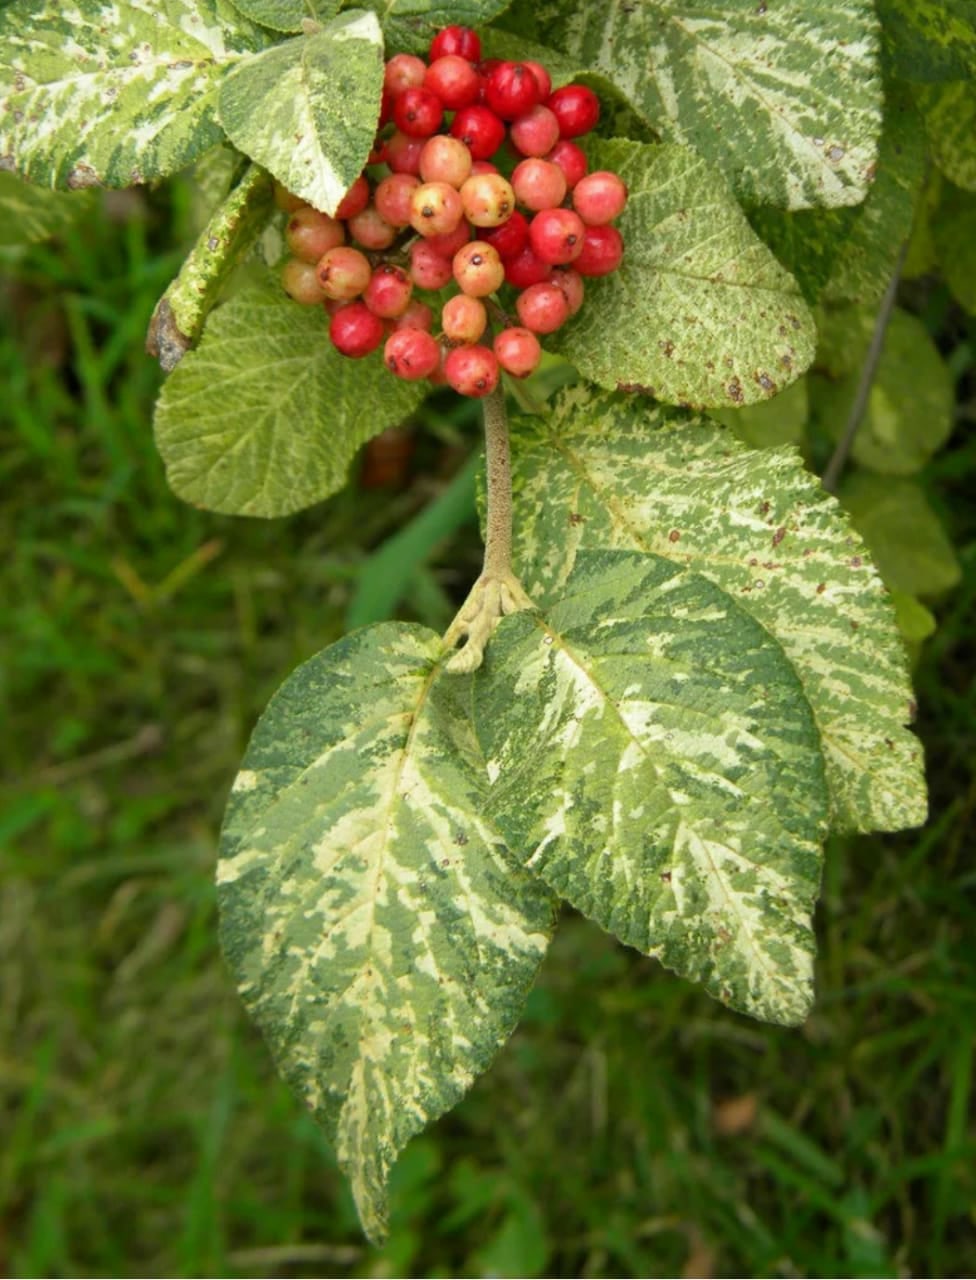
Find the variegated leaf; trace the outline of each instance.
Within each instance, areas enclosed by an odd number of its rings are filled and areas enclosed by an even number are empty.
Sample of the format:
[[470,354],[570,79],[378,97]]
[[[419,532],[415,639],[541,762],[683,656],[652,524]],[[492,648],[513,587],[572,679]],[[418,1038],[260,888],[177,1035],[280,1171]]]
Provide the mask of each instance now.
[[930,146],[938,167],[955,185],[970,191],[976,191],[976,74],[967,79],[940,85],[926,85],[916,87],[916,97],[922,112]]
[[903,79],[920,82],[937,82],[963,79],[976,72],[976,0],[876,0],[882,27],[885,52],[894,73]]
[[292,33],[300,31],[305,20],[324,22],[331,20],[339,10],[338,0],[231,0],[235,7],[250,20],[277,31]]
[[724,589],[774,637],[795,668],[811,705],[826,762],[833,826],[843,830],[895,830],[923,823],[927,811],[921,745],[905,727],[915,711],[905,658],[885,592],[867,552],[833,498],[826,495],[792,448],[751,451],[709,420],[581,387],[562,392],[547,419],[520,420],[515,437],[517,562],[526,590],[538,601],[557,599],[579,549],[628,548],[661,555],[702,574]]
[[521,0],[511,19],[614,82],[653,128],[669,141],[692,145],[727,174],[738,196],[749,203],[773,203],[789,209],[858,204],[867,193],[881,126],[881,86],[878,72],[879,32],[872,0],[793,0],[789,3],[734,0],[705,5],[695,0],[643,0],[630,4],[590,0]]
[[288,40],[240,64],[225,79],[220,91],[219,110],[221,123],[236,146],[268,170],[288,189],[325,213],[333,213],[365,165],[375,135],[383,80],[382,36],[375,14],[352,10],[313,35]]
[[359,361],[345,358],[330,344],[322,309],[298,307],[271,278],[267,280],[244,288],[211,314],[198,349],[187,353],[164,384],[155,414],[156,443],[166,463],[168,481],[178,495],[197,506],[230,514],[270,517],[285,515],[324,499],[343,486],[353,454],[368,439],[407,417],[427,393],[421,385],[390,377],[378,353]]
[[718,171],[687,148],[616,140],[591,146],[591,166],[617,171],[629,186],[629,201],[618,223],[625,244],[621,268],[606,278],[587,281],[586,304],[555,338],[554,344],[587,378],[607,388],[623,387],[643,391],[665,401],[709,406],[742,405],[765,399],[801,374],[814,357],[816,326],[795,283],[753,231]]
[[827,807],[822,758],[810,709],[795,673],[772,637],[727,594],[710,581],[654,555],[618,551],[580,554],[571,573],[541,610],[502,619],[476,681],[475,721],[492,784],[488,812],[527,868],[624,942],[652,955],[739,1011],[774,1022],[797,1024],[810,1012],[815,942],[810,918],[818,890]]
[[419,53],[426,53],[433,37],[446,25],[455,24],[478,28],[488,22],[506,9],[511,0],[346,0],[345,8],[350,4],[373,10],[381,21],[388,52],[394,53],[404,50]]
[[70,7],[48,0],[29,0],[0,12],[0,167],[13,168],[40,185],[73,188],[98,185],[121,187],[171,174],[222,139],[215,117],[216,87],[225,69],[263,45],[268,38],[222,0],[113,0],[78,0]]
[[464,708],[469,682],[440,676],[440,638],[418,626],[384,624],[354,633],[301,666],[278,691],[258,725],[232,790],[223,829],[218,881],[223,946],[246,1005],[262,1029],[280,1069],[327,1130],[351,1185],[364,1229],[375,1242],[385,1234],[387,1173],[407,1140],[458,1100],[513,1030],[550,936],[554,912],[550,893],[519,869],[486,819],[484,767]]

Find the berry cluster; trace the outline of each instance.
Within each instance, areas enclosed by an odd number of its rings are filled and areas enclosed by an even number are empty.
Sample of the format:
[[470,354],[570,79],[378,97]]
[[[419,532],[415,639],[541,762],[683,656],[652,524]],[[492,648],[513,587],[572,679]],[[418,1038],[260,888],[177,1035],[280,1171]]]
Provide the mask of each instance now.
[[[615,271],[624,253],[621,236],[612,223],[626,205],[627,189],[616,173],[588,171],[587,157],[575,140],[595,127],[601,110],[596,95],[586,86],[570,85],[552,91],[550,76],[540,63],[484,60],[476,32],[452,25],[437,33],[428,59],[398,53],[386,62],[380,130],[367,170],[355,182],[331,218],[279,188],[277,201],[290,215],[285,236],[292,256],[281,271],[285,290],[299,303],[326,305],[331,342],[344,355],[359,359],[384,343],[385,364],[397,377],[445,382],[462,395],[481,397],[496,388],[501,369],[522,378],[537,368],[542,352],[537,336],[554,332],[582,306],[585,279]],[[461,291],[444,303],[436,336],[432,308],[413,296],[415,290],[439,290],[454,283]],[[502,326],[485,345],[493,322]],[[513,303],[518,325],[507,319]]]

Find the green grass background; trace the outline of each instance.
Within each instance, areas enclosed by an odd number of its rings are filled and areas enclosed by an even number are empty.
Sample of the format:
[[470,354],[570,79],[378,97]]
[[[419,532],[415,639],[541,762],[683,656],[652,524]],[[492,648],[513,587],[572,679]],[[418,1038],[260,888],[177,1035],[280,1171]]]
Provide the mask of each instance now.
[[[149,311],[175,269],[193,218],[191,194],[178,186],[166,195],[112,198],[51,246],[23,255],[6,275],[0,355],[0,613],[2,617],[0,885],[0,1273],[30,1276],[462,1276],[833,1276],[970,1275],[976,1266],[976,1184],[972,1097],[976,979],[976,697],[972,682],[976,587],[975,446],[971,332],[936,283],[924,297],[924,312],[960,373],[960,427],[924,478],[958,543],[964,582],[938,609],[940,629],[923,653],[916,677],[933,793],[933,817],[925,831],[830,845],[821,910],[817,1010],[799,1032],[761,1026],[729,1012],[572,914],[567,916],[515,1038],[458,1109],[411,1145],[394,1174],[392,1240],[382,1253],[365,1246],[330,1149],[273,1073],[260,1038],[244,1018],[217,951],[212,876],[221,806],[254,719],[289,670],[356,620],[389,608],[383,584],[469,509],[470,474],[462,476],[430,517],[374,556],[437,493],[476,426],[469,410],[435,412],[402,492],[355,491],[282,523],[227,519],[192,510],[168,493],[149,429],[159,373],[141,349]],[[440,627],[478,564],[471,520],[413,576],[416,617]]]

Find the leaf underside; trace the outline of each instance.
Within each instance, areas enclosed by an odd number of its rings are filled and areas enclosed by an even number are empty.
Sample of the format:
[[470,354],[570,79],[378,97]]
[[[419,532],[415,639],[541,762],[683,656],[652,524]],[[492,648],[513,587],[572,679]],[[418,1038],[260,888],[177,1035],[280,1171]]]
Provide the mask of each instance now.
[[557,599],[579,551],[621,547],[660,555],[704,575],[731,595],[777,641],[797,672],[813,712],[825,760],[833,828],[841,830],[896,830],[921,824],[927,813],[921,745],[906,728],[915,711],[905,657],[884,589],[863,544],[832,497],[827,496],[793,449],[750,450],[710,420],[578,387],[560,393],[547,420],[520,420],[515,428],[516,566],[532,599],[543,603]]
[[351,1185],[365,1231],[375,1241],[384,1236],[388,1171],[408,1139],[457,1101],[511,1033],[551,935],[554,907],[549,891],[518,868],[485,818],[484,769],[464,706],[470,682],[439,674],[440,639],[421,627],[388,623],[355,632],[300,667],[279,690],[257,726],[232,792],[223,829],[218,879],[223,946],[246,1005],[266,1036],[279,1068],[330,1134]]

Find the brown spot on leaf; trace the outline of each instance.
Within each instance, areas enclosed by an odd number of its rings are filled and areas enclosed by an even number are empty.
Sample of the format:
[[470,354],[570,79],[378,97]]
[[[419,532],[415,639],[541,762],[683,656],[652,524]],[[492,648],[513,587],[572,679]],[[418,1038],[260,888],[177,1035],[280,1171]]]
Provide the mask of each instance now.
[[158,359],[163,370],[168,373],[172,371],[192,345],[192,339],[180,330],[169,302],[164,295],[157,305],[153,313],[147,335],[146,344],[147,353]]
[[826,589],[826,583],[820,583],[817,585],[816,592],[818,594],[822,594]]
[[72,190],[76,190],[94,187],[99,185],[99,180],[96,171],[90,166],[84,163],[79,163],[70,172],[67,179],[67,187]]
[[669,542],[674,543],[678,542],[681,536],[680,531],[676,529],[672,529],[669,534]]
[[616,387],[617,391],[625,393],[642,394],[651,396],[655,393],[653,386],[648,386],[638,383],[618,382]]
[[584,522],[584,518],[583,515],[577,512],[571,512],[568,518],[570,525],[577,526]]
[[744,403],[744,396],[740,380],[736,377],[731,380],[727,385],[726,390],[731,400],[737,404]]
[[786,535],[786,527],[779,527],[775,532],[772,539],[772,544],[775,548],[782,542]]

